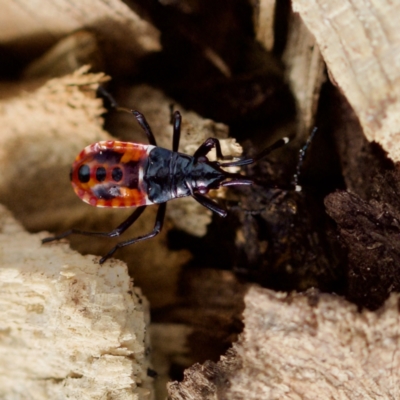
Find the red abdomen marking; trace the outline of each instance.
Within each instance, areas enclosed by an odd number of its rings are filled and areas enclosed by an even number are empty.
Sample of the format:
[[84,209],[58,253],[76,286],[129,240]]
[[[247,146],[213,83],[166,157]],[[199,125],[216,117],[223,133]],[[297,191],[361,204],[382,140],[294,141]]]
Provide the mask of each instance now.
[[133,207],[154,204],[148,199],[146,183],[142,179],[148,164],[148,154],[155,146],[117,141],[104,141],[92,144],[83,149],[74,161],[71,171],[71,182],[74,190],[79,197],[88,204],[99,207]]

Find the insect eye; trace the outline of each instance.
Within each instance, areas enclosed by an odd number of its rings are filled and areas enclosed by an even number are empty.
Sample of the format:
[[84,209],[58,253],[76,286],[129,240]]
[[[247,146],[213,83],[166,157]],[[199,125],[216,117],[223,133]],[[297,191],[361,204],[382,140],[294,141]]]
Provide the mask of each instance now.
[[78,177],[79,181],[83,183],[87,183],[90,179],[90,169],[88,165],[84,164],[85,165],[81,165],[78,171]]
[[112,179],[117,182],[118,182],[122,179],[123,173],[121,169],[122,168],[117,167],[112,170]]
[[105,180],[106,178],[106,169],[103,167],[98,167],[96,171],[96,177],[97,181],[101,182]]

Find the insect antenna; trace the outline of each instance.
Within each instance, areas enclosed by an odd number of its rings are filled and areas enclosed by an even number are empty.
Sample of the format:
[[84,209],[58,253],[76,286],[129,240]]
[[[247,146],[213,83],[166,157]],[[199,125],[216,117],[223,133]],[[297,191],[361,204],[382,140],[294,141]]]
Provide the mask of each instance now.
[[297,163],[295,175],[294,173],[293,178],[292,184],[295,189],[295,191],[301,191],[302,189],[301,185],[298,184],[301,173],[301,170],[307,150],[311,143],[315,135],[318,128],[314,127],[304,146],[299,150],[299,158]]
[[[283,146],[288,143],[290,139],[287,137],[283,137],[271,145],[260,152],[259,154],[252,158],[241,159],[225,163],[221,163],[218,165],[224,167],[237,166],[242,166],[251,164],[257,162],[265,157],[274,150],[279,148]],[[302,190],[302,186],[299,183],[299,179],[302,171],[301,171],[304,161],[307,150],[311,143],[315,135],[318,128],[314,127],[311,133],[303,147],[299,151],[299,156],[292,182],[291,181],[290,187],[284,190],[293,190],[299,192]],[[240,178],[238,177],[234,178],[231,182],[226,182],[223,186],[237,185],[244,184],[249,184],[247,183],[240,183]]]
[[234,161],[223,163],[219,163],[219,166],[223,167],[240,166],[248,165],[256,162],[260,160],[265,157],[273,151],[285,145],[291,140],[287,137],[283,137],[259,153],[259,154],[252,158],[242,159]]

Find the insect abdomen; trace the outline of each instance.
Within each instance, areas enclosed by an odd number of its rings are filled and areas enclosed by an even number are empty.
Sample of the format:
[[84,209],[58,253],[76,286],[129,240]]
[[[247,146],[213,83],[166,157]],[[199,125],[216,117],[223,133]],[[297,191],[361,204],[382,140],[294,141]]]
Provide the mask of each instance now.
[[71,174],[71,182],[75,192],[82,200],[94,206],[101,207],[132,207],[153,204],[147,194],[147,185],[143,178],[148,165],[148,154],[155,146],[115,141],[104,141],[87,146],[77,157],[72,167]]

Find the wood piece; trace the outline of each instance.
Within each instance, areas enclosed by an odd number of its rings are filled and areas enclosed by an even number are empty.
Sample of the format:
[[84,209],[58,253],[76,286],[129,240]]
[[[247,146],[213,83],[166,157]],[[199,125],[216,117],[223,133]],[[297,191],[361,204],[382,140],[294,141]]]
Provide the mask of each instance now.
[[47,246],[40,244],[46,233],[30,235],[12,218],[10,213],[0,206],[0,244],[1,250],[0,273],[0,316],[1,324],[0,347],[0,398],[41,399],[68,398],[109,398],[147,400],[152,398],[152,379],[147,376],[147,370],[150,365],[147,350],[149,345],[146,329],[149,319],[148,304],[138,288],[134,288],[125,264],[115,260],[106,266],[100,266],[94,256],[82,256],[68,248],[67,244]]
[[[101,115],[104,111],[101,99],[94,98],[96,86],[107,78],[102,74],[87,74],[83,68],[74,74],[51,80],[37,91],[4,101],[0,106],[0,122],[3,127],[3,134],[0,139],[0,165],[5,171],[0,177],[0,200],[9,207],[28,228],[35,231],[46,229],[61,232],[72,227],[97,231],[109,231],[121,223],[133,210],[98,209],[81,202],[70,187],[69,172],[73,160],[84,147],[96,141],[113,139],[103,128]],[[196,235],[204,235],[211,220],[210,212],[192,199],[188,198],[173,202],[168,207],[168,219],[161,234],[147,243],[128,247],[115,254],[118,258],[122,257],[135,267],[135,278],[151,301],[154,308],[162,307],[177,303],[177,284],[182,265],[190,259],[189,251],[172,251],[168,249],[166,237],[168,230],[174,226]],[[143,85],[127,91],[129,97],[119,99],[121,105],[139,109],[145,114],[160,145],[171,149],[172,135],[169,106],[172,101],[159,91]],[[208,136],[226,138],[228,131],[225,125],[202,119],[197,114],[186,111],[178,105],[183,115],[181,151],[191,154]],[[117,135],[121,133],[122,139],[146,142],[145,136],[132,114],[113,112],[112,117],[119,118],[113,126]],[[83,253],[104,254],[106,246],[110,248],[120,239],[85,238],[81,236],[70,236],[70,240],[74,247]],[[127,238],[150,232],[154,224],[156,207],[150,207],[145,213],[123,237]],[[222,143],[224,154],[241,154],[241,147],[232,139],[223,139]]]
[[157,375],[154,381],[155,397],[160,400],[167,398],[167,384],[170,380],[171,366],[183,366],[188,367],[193,364],[188,343],[188,339],[194,329],[188,325],[183,324],[161,323],[152,323],[150,326],[150,334],[152,350],[151,359],[154,370]]
[[[21,92],[18,96],[4,100],[0,105],[0,122],[2,126],[2,134],[0,138],[0,164],[3,170],[0,179],[0,200],[10,208],[29,229],[38,230],[69,222],[73,219],[70,212],[63,213],[63,209],[75,201],[75,195],[71,189],[69,181],[69,172],[72,162],[80,151],[87,145],[93,142],[110,139],[109,135],[102,129],[104,108],[101,99],[95,99],[95,91],[99,84],[109,79],[103,74],[87,74],[88,67],[84,67],[70,75],[49,81],[32,93]],[[85,207],[80,210],[91,209],[91,207]]]
[[293,0],[293,10],[298,12],[310,31],[315,37],[334,83],[340,88],[357,114],[366,136],[369,141],[376,141],[383,147],[393,161],[400,161],[400,50],[400,32],[398,28],[398,16],[400,12],[400,4],[389,0],[371,2],[367,1],[339,0]]
[[392,295],[378,313],[368,311],[358,312],[356,306],[332,295],[325,295],[312,291],[305,294],[288,294],[252,287],[245,298],[246,307],[244,314],[245,329],[239,341],[217,364],[209,362],[202,366],[197,364],[185,372],[185,379],[182,383],[173,382],[168,386],[170,399],[216,399],[237,400],[245,398],[250,400],[291,398],[314,399],[350,398],[355,399],[391,399],[399,397],[399,379],[400,355],[398,351],[398,295]]
[[288,39],[283,56],[283,60],[286,66],[285,73],[285,77],[289,84],[296,100],[298,125],[297,130],[297,136],[301,141],[305,141],[309,135],[315,123],[315,117],[317,109],[321,87],[325,79],[325,65],[318,46],[313,36],[309,31],[301,19],[297,14],[291,14],[290,19]]
[[105,2],[87,2],[62,0],[48,1],[50,0],[18,1],[7,1],[3,6],[0,21],[1,30],[0,35],[0,43],[4,46],[14,45],[14,52],[18,48],[22,53],[29,45],[35,49],[43,49],[55,43],[59,38],[78,30],[85,28],[90,28],[96,30],[98,36],[131,54],[140,56],[160,49],[158,30],[140,17],[121,0],[112,0]]
[[[168,323],[168,321],[175,321],[190,327],[192,331],[185,344],[189,351],[187,358],[191,357],[192,365],[196,360],[202,362],[208,359],[217,360],[231,345],[237,338],[243,328],[242,321],[242,314],[244,307],[243,298],[247,288],[232,272],[213,269],[186,267],[181,274],[182,278],[180,282],[182,288],[179,294],[186,300],[172,309],[163,310],[154,315],[158,322]],[[191,364],[184,364],[181,366],[187,368]]]
[[[7,205],[25,226],[34,231],[46,229],[61,232],[72,227],[96,231],[109,231],[118,226],[133,210],[99,209],[88,205],[79,200],[72,189],[69,180],[69,173],[72,162],[80,151],[89,144],[101,140],[113,139],[102,127],[103,120],[101,116],[104,110],[101,99],[95,98],[95,90],[100,82],[106,80],[105,74],[88,74],[82,69],[73,74],[51,80],[34,92],[21,94],[14,98],[3,101],[0,106],[0,121],[3,127],[0,139],[0,165],[4,171],[0,177],[0,201]],[[166,221],[164,231],[156,238],[139,246],[132,246],[117,254],[117,258],[125,256],[135,268],[135,277],[152,302],[153,307],[163,306],[176,302],[176,287],[181,265],[189,260],[190,254],[186,251],[170,251],[166,244],[166,234],[172,223]],[[68,237],[74,247],[83,253],[103,255],[106,249],[111,248],[118,240],[84,237],[77,235]],[[150,207],[127,235],[134,236],[150,232],[154,224],[156,208]],[[129,121],[137,124],[133,116],[127,114]],[[166,120],[167,127],[172,133],[172,128]]]
[[348,250],[348,282],[347,297],[357,304],[372,309],[379,308],[391,292],[400,292],[400,283],[398,277],[398,266],[400,262],[400,244],[398,238],[400,234],[400,214],[398,210],[398,200],[390,203],[386,202],[388,194],[393,193],[393,188],[397,189],[400,176],[399,170],[395,170],[394,172],[378,179],[383,181],[383,188],[390,187],[390,189],[382,192],[380,197],[386,201],[380,201],[374,200],[366,201],[354,194],[346,192],[338,192],[328,195],[325,200],[327,212],[336,222],[342,242]]
[[62,76],[71,73],[85,65],[90,65],[93,71],[99,71],[104,70],[104,64],[101,51],[100,51],[96,37],[92,32],[86,31],[78,31],[64,38],[59,41],[45,53],[25,68],[23,74],[24,79],[33,79],[43,77],[51,77]]
[[272,51],[274,44],[274,34],[275,12],[276,0],[255,0],[250,3],[256,3],[253,5],[254,15],[254,21],[256,33],[256,38],[268,51]]
[[373,309],[380,308],[391,292],[399,291],[398,267],[396,262],[398,250],[397,238],[400,203],[398,195],[400,188],[398,183],[400,178],[398,166],[393,165],[379,145],[368,142],[364,135],[358,119],[345,97],[335,87],[330,87],[325,90],[324,98],[321,103],[326,105],[320,115],[321,131],[334,138],[345,186],[349,193],[336,191],[328,195],[324,201],[327,213],[336,223],[335,237],[340,240],[341,247],[347,252],[342,262],[345,284],[343,293],[350,300],[362,307]]

